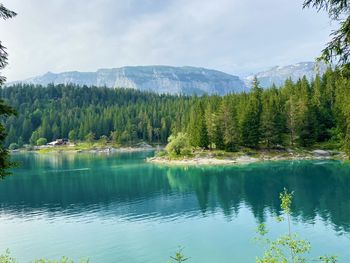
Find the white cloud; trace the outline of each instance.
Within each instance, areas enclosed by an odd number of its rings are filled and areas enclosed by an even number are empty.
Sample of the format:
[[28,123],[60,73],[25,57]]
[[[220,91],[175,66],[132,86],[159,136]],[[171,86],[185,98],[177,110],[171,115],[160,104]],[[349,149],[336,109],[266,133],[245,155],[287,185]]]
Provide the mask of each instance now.
[[1,39],[8,48],[10,66],[4,71],[10,81],[42,74],[48,71],[58,72],[71,70],[92,71],[104,67],[117,67],[127,65],[142,65],[155,64],[200,66],[218,69],[231,73],[239,73],[250,72],[277,64],[281,65],[300,61],[311,60],[318,55],[328,38],[331,28],[327,15],[313,10],[302,10],[302,1],[278,0],[255,1],[251,0],[242,1],[238,0],[136,0],[57,0],[53,1],[41,0],[3,0],[4,5],[18,12],[18,16],[11,20],[0,22]]

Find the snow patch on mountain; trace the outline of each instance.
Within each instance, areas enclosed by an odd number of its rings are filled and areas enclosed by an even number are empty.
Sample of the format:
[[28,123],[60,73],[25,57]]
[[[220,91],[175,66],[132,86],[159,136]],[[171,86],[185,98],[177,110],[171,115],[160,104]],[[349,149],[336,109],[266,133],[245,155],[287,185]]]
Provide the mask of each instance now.
[[261,87],[266,88],[270,87],[274,84],[278,87],[282,86],[287,79],[291,78],[292,81],[296,81],[304,76],[309,80],[312,80],[317,74],[321,75],[324,74],[328,67],[323,63],[309,62],[301,62],[296,64],[285,66],[275,66],[268,70],[251,75],[243,79],[247,87],[251,87],[254,77],[256,76],[258,80]]

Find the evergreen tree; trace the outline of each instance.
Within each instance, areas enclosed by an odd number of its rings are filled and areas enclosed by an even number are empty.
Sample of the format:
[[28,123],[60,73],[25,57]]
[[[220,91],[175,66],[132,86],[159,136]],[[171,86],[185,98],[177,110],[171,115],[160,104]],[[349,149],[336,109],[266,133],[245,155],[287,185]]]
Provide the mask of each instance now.
[[90,143],[93,143],[95,140],[96,135],[92,132],[90,132],[85,136],[85,140]]
[[[8,174],[7,169],[11,166],[11,162],[9,160],[8,151],[3,145],[6,137],[6,133],[5,128],[1,122],[0,125],[0,178]],[[0,70],[3,70],[7,64],[7,55],[6,48],[2,44],[0,40]],[[5,117],[15,114],[15,111],[10,107],[4,104],[3,100],[0,100],[0,116]],[[16,13],[7,9],[0,3],[0,18],[5,20],[16,16]],[[3,85],[6,80],[7,79],[0,74],[0,87]]]
[[192,146],[196,147],[207,148],[209,144],[208,134],[207,131],[204,114],[204,111],[202,103],[198,103],[192,108],[190,118],[188,129],[188,131],[190,139]]
[[263,107],[261,119],[261,125],[262,137],[266,143],[267,149],[277,145],[282,144],[282,139],[284,124],[284,120],[282,116],[282,111],[277,90],[274,86],[270,91],[266,92],[264,98],[263,103]]
[[260,122],[262,109],[262,105],[261,100],[262,90],[259,86],[256,76],[253,82],[252,90],[249,97],[248,104],[243,115],[241,126],[242,132],[242,139],[243,145],[249,147],[254,148],[258,148],[261,137],[261,124]]
[[350,64],[350,4],[348,0],[305,0],[303,7],[313,7],[319,10],[324,10],[328,12],[330,18],[336,21],[339,26],[337,30],[333,31],[331,35],[332,37],[331,41],[327,44],[326,48],[322,52],[321,59],[322,59],[328,62],[337,61],[341,65]]
[[285,110],[286,124],[289,134],[290,139],[289,144],[294,147],[294,143],[296,134],[297,123],[296,119],[297,113],[296,107],[297,101],[297,97],[294,90],[294,86],[292,81],[290,80],[292,79],[287,79],[284,85],[284,89],[282,90],[283,98],[285,101]]
[[239,142],[239,128],[236,111],[235,107],[231,104],[229,99],[225,98],[222,102],[220,109],[220,114],[219,121],[222,125],[223,140],[225,147],[226,151],[234,151],[238,150]]
[[329,139],[331,135],[330,130],[334,125],[332,112],[329,103],[329,99],[325,96],[326,92],[325,85],[322,84],[321,77],[317,75],[313,83],[312,106],[316,117],[316,121],[315,125],[317,141],[325,141]]
[[316,129],[315,131],[316,123],[316,117],[311,102],[311,92],[309,84],[305,76],[301,80],[300,79],[296,85],[297,92],[298,90],[299,98],[297,104],[297,133],[300,146],[306,147],[311,145],[315,142],[316,138]]
[[32,145],[36,145],[37,140],[40,138],[40,134],[39,134],[38,130],[37,130],[33,132],[30,139],[30,144]]
[[75,130],[74,129],[70,131],[68,135],[68,139],[71,141],[73,141],[73,142],[77,140],[77,134]]

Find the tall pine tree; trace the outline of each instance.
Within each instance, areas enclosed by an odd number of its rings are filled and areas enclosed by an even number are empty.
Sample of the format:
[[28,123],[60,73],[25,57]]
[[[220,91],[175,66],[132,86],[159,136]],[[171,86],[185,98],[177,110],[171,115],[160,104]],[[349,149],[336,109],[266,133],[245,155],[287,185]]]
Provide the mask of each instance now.
[[253,83],[252,90],[249,96],[248,104],[243,114],[243,118],[241,123],[242,141],[244,146],[254,148],[259,148],[259,144],[261,137],[261,120],[262,104],[261,102],[262,90],[259,85],[257,78],[255,76]]

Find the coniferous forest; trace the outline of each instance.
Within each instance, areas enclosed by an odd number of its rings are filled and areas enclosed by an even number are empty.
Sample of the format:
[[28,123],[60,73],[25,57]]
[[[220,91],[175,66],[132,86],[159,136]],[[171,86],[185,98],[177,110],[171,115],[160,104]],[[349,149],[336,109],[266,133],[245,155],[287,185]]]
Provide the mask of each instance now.
[[294,83],[288,79],[282,88],[273,87],[264,90],[259,87],[259,83],[255,81],[250,93],[232,94],[224,96],[206,96],[196,97],[161,95],[128,89],[112,89],[100,87],[81,87],[73,85],[50,85],[46,87],[22,84],[2,88],[0,96],[17,111],[17,116],[11,116],[5,123],[7,131],[6,146],[15,143],[21,146],[28,144],[35,145],[39,138],[44,138],[48,141],[60,138],[68,138],[75,141],[98,140],[102,138],[123,145],[130,145],[142,141],[150,143],[166,144],[169,136],[181,132],[186,133],[192,146],[202,148],[235,151],[242,147],[254,148],[299,147],[310,147],[322,143],[331,145],[350,153],[350,71],[346,68],[334,70],[330,69],[322,76],[317,76],[310,83],[305,77]]

